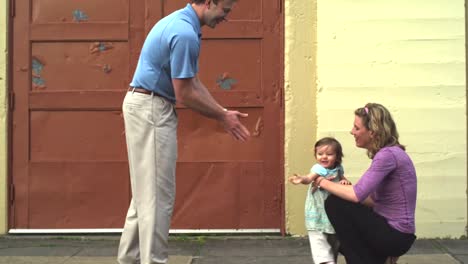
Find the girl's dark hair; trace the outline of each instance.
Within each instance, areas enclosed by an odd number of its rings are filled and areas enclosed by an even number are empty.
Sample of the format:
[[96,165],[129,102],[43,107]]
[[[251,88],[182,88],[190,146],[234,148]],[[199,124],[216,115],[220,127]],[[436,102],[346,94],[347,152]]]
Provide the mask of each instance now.
[[342,159],[344,156],[341,144],[335,138],[329,137],[324,137],[316,142],[314,147],[314,151],[315,157],[317,154],[317,148],[323,146],[327,145],[332,147],[336,153],[336,162],[335,166],[341,165],[342,161]]
[[379,150],[384,147],[393,146],[397,146],[404,150],[405,150],[405,146],[399,143],[399,135],[397,130],[396,125],[390,113],[387,108],[380,104],[376,103],[368,103],[363,107],[359,108],[355,110],[355,115],[361,118],[363,124],[366,128],[374,133],[374,137],[372,140],[371,145],[367,152],[368,157],[372,159]]

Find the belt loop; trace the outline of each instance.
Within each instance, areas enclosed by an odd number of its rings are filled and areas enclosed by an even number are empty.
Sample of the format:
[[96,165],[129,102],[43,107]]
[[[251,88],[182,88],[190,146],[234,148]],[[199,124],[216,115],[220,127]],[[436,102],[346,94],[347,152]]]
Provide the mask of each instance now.
[[135,87],[132,87],[132,95],[133,95],[135,91]]
[[154,94],[154,92],[151,92],[151,97],[153,100]]

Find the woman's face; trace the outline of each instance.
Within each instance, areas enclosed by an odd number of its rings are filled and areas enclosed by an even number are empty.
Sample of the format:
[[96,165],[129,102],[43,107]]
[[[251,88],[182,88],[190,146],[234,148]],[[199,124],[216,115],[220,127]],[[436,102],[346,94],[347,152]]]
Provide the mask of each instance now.
[[372,132],[365,127],[363,123],[362,118],[358,116],[355,116],[354,124],[351,133],[354,137],[355,139],[355,143],[357,147],[369,149],[371,145],[372,137]]

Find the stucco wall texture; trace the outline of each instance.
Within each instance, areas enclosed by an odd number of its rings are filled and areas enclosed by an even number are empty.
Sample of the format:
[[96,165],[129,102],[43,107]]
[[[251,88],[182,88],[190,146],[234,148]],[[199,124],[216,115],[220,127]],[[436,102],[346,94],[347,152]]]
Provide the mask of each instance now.
[[[304,174],[308,172],[313,161],[313,146],[316,140],[317,107],[316,102],[316,44],[316,2],[309,0],[296,1],[292,0],[286,0],[285,5],[285,110],[285,174],[286,178],[294,173]],[[286,229],[288,233],[295,235],[305,235],[304,218],[304,200],[307,186],[291,186],[286,180],[285,193]]]
[[[306,173],[314,160],[312,147],[317,138],[330,135],[338,138],[344,145],[345,157],[344,164],[347,176],[355,182],[370,163],[363,150],[357,149],[349,132],[353,119],[353,110],[367,102],[379,102],[390,108],[398,125],[402,143],[406,144],[409,152],[415,162],[419,179],[417,214],[417,234],[421,237],[458,237],[464,233],[467,221],[466,127],[465,63],[464,56],[464,4],[462,0],[416,0],[412,1],[396,0],[391,2],[368,0],[359,1],[335,0],[285,0],[285,103],[286,107],[285,134],[285,177],[295,172]],[[6,206],[7,130],[6,122],[7,110],[6,90],[7,40],[7,5],[5,0],[0,9],[0,222],[0,233],[6,233]],[[303,207],[306,188],[286,184],[286,224],[287,232],[294,235],[304,235]]]
[[466,234],[467,217],[466,118],[464,0],[454,0],[376,1],[318,0],[317,6],[317,95],[318,137],[331,135],[337,137],[343,144],[345,173],[354,183],[370,164],[365,152],[354,147],[354,138],[349,134],[354,119],[353,110],[369,102],[377,102],[389,107],[397,124],[401,141],[414,161],[418,177],[418,195],[416,215],[416,228],[419,237],[448,237],[457,238]]
[[[308,0],[300,1],[287,0],[285,10],[285,88],[286,92],[285,177],[295,172],[306,173],[314,160],[312,147],[316,139],[325,136],[333,136],[342,142],[345,154],[344,165],[346,175],[355,183],[371,162],[367,157],[364,150],[356,148],[353,137],[349,134],[354,119],[353,110],[369,102],[378,102],[388,107],[396,120],[402,142],[413,159],[418,173],[418,197],[416,215],[417,237],[448,237],[457,238],[466,234],[467,217],[466,116],[464,0],[447,1],[443,0],[387,1]],[[286,231],[293,235],[305,235],[303,215],[305,188],[297,187],[286,183]]]
[[0,234],[7,232],[7,212],[8,208],[6,203],[7,199],[7,190],[6,186],[7,180],[7,109],[6,94],[7,88],[6,84],[7,78],[7,73],[6,69],[7,61],[7,21],[6,10],[8,10],[6,1],[2,1],[0,5],[4,6],[0,10]]

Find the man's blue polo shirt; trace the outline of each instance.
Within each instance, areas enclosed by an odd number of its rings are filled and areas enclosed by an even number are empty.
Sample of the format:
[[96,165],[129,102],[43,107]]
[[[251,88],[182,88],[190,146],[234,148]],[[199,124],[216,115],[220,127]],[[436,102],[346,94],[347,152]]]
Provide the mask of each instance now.
[[174,12],[157,22],[148,35],[143,45],[133,79],[129,86],[136,87],[141,87],[154,92],[166,98],[174,104],[176,100],[172,83],[173,78],[181,79],[195,77],[198,71],[198,61],[200,48],[201,32],[200,22],[194,10],[189,3],[185,8]]

